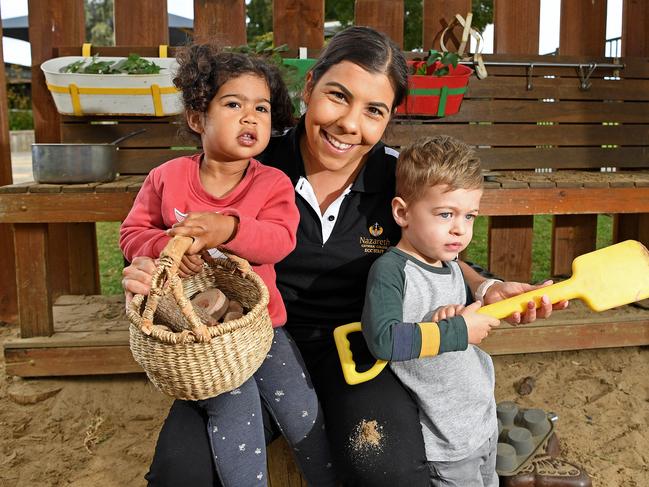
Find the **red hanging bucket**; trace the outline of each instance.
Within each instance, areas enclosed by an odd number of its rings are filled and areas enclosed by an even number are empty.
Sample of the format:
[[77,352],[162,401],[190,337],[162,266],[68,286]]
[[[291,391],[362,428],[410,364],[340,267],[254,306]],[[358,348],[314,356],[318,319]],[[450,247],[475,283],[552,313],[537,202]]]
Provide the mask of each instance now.
[[[468,81],[474,70],[469,67],[459,64],[455,68],[448,65],[449,73],[443,76],[436,76],[432,74],[440,65],[439,61],[427,68],[427,75],[408,75],[408,92],[405,100],[397,108],[396,113],[410,115],[426,115],[436,117],[444,117],[457,113],[467,89]],[[408,63],[415,72],[424,62],[424,61],[409,61]]]

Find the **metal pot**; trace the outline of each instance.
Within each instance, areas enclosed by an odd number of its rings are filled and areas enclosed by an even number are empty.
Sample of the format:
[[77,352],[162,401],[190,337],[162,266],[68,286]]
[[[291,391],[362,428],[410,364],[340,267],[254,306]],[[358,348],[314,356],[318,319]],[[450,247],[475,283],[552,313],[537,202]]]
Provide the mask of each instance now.
[[121,137],[110,143],[94,144],[38,143],[32,145],[32,163],[34,179],[37,183],[75,183],[106,182],[113,181],[116,177],[116,164],[118,144],[128,138],[146,131],[146,129],[142,129]]

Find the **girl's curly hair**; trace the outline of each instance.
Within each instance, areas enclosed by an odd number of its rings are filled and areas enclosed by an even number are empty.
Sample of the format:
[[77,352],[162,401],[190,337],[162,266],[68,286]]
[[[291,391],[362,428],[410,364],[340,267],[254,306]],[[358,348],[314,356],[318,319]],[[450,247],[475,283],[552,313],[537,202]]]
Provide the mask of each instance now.
[[[251,74],[256,75],[264,79],[268,85],[271,97],[271,122],[273,130],[282,132],[285,128],[294,126],[295,120],[292,113],[292,104],[286,85],[282,79],[278,68],[261,58],[238,53],[224,52],[216,45],[207,43],[188,46],[180,50],[177,56],[179,67],[173,80],[174,86],[181,91],[184,106],[186,111],[190,110],[203,114],[207,113],[209,105],[221,86],[229,80],[245,74]],[[186,128],[190,134],[198,135],[187,126]]]

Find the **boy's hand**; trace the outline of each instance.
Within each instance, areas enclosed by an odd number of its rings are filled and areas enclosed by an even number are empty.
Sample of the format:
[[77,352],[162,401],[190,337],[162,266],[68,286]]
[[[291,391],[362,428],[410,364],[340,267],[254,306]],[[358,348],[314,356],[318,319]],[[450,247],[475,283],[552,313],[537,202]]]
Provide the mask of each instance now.
[[436,323],[444,319],[450,318],[455,316],[459,316],[465,308],[465,306],[457,304],[459,305],[452,305],[442,306],[436,309],[433,314],[431,321],[436,322]]
[[478,313],[477,312],[481,305],[481,302],[475,302],[464,308],[460,314],[464,319],[466,323],[468,335],[468,343],[476,345],[480,344],[488,335],[490,331],[493,327],[499,326],[500,322],[499,320],[490,316]]
[[239,220],[235,217],[212,212],[196,212],[194,213],[189,213],[183,221],[175,224],[166,232],[171,236],[179,235],[184,236],[193,237],[194,241],[186,253],[191,255],[196,254],[205,249],[216,248],[232,239],[236,233]]
[[[528,302],[527,310],[522,314],[518,312],[512,314],[505,320],[514,325],[534,322],[538,318],[547,318],[551,315],[553,310],[561,310],[567,308],[569,303],[568,301],[561,301],[553,305],[547,296],[543,296],[541,302],[541,307],[537,309],[533,301]],[[539,285],[533,285],[525,283],[515,282],[496,282],[488,289],[485,295],[485,304],[489,304],[530,291],[544,287],[553,284],[553,281],[549,280]]]
[[199,273],[203,266],[203,258],[199,255],[184,255],[181,260],[178,270],[180,277],[188,277]]

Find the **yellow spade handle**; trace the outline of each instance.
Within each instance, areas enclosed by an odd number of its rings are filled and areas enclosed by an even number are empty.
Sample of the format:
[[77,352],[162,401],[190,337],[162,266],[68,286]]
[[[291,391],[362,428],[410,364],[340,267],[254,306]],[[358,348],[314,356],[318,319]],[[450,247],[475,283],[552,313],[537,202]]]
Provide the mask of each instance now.
[[[499,319],[503,319],[515,312],[525,312],[527,308],[527,303],[531,301],[535,302],[537,308],[539,308],[542,296],[547,295],[552,303],[572,299],[578,296],[576,282],[574,277],[565,281],[524,293],[480,308],[477,312],[489,315]],[[339,326],[333,330],[334,339],[338,353],[344,378],[349,385],[354,385],[371,380],[377,376],[386,366],[387,361],[379,360],[368,370],[364,372],[357,372],[356,367],[347,334],[361,331],[361,322],[355,322]]]
[[351,333],[361,331],[361,322],[355,322],[336,327],[333,333],[335,342],[339,357],[344,378],[349,385],[353,385],[373,379],[383,370],[388,361],[379,360],[368,370],[362,373],[356,371],[356,366],[347,336]]
[[489,315],[495,318],[500,319],[506,318],[515,312],[519,312],[524,313],[527,309],[527,303],[531,301],[535,301],[535,308],[541,307],[541,300],[542,296],[547,295],[553,304],[563,300],[569,300],[578,297],[579,294],[577,289],[578,285],[575,277],[571,277],[570,279],[540,288],[487,305],[483,306],[476,311],[479,313]]

